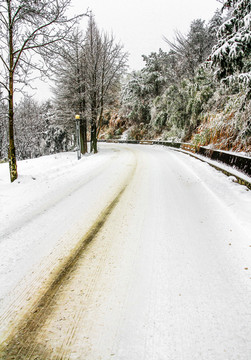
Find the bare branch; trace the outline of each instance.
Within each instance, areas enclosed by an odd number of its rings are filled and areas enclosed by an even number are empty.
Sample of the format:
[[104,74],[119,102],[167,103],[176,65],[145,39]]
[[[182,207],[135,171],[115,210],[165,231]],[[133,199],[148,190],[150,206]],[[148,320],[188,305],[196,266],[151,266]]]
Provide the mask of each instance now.
[[8,23],[4,16],[2,12],[0,12],[0,23],[1,21],[4,26],[8,26]]
[[[18,54],[14,66],[14,71],[18,63],[20,57],[23,52],[27,50],[35,49],[45,47],[56,42],[61,41],[65,38],[72,27],[73,25],[69,27],[68,26],[67,32],[60,36],[55,39],[55,34],[54,36],[54,40],[53,40],[39,44],[28,46],[27,45],[31,40],[35,38],[35,36],[39,34],[43,29],[47,28],[51,25],[55,23],[56,23],[59,18],[59,13],[55,16],[56,17],[49,22],[48,22],[42,25],[33,31],[27,38],[24,42],[21,48],[21,49],[14,51],[14,55]],[[85,15],[86,14],[82,14],[82,15],[77,16],[70,19],[71,20],[66,20],[60,21],[60,24],[67,23],[68,23]]]
[[0,53],[0,58],[7,70],[9,70],[9,67],[4,59]]
[[5,83],[4,84],[1,80],[0,82],[0,86],[1,84],[5,89],[6,90],[9,92],[9,90]]
[[21,10],[22,10],[23,6],[20,5],[17,10],[13,17],[11,22],[11,26],[13,26],[15,22],[17,17]]

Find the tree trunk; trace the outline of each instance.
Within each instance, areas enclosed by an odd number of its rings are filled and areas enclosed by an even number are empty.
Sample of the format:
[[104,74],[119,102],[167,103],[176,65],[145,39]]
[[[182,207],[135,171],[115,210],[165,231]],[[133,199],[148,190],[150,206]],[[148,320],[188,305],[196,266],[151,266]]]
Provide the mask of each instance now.
[[[94,154],[98,152],[97,149],[97,123],[96,125],[97,119],[97,96],[95,91],[94,91],[91,97],[92,101],[91,102],[91,147],[90,152],[94,151]],[[95,83],[95,81],[92,82]]]
[[10,178],[11,182],[12,182],[17,179],[18,176],[17,171],[16,156],[15,152],[14,137],[14,124],[13,99],[13,92],[11,95],[11,90],[10,88],[9,103],[9,150],[8,152],[9,164]]
[[80,120],[80,145],[81,153],[84,154],[87,152],[87,131],[86,118],[84,118]]
[[91,126],[91,152],[97,153],[98,152],[97,147],[97,132],[96,121],[92,121]]
[[13,31],[11,23],[12,22],[11,13],[11,9],[9,5],[9,25],[10,23],[9,32],[9,149],[8,153],[9,163],[10,178],[11,182],[12,182],[17,179],[18,176],[17,171],[16,156],[15,152],[14,135],[14,108],[13,104],[14,84],[14,68],[13,45]]
[[97,138],[99,135],[99,133],[101,129],[103,116],[104,101],[104,97],[103,92],[102,90],[102,95],[100,103],[100,112],[98,120],[98,125],[97,134]]

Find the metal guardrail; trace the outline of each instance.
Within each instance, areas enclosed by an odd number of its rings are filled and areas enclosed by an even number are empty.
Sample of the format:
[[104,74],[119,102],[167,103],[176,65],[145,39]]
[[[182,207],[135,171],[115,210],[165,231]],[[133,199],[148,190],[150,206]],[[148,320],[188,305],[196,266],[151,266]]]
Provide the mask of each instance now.
[[250,176],[251,176],[251,157],[250,157],[234,154],[230,152],[217,150],[210,149],[203,147],[198,148],[198,153],[209,158],[213,160],[216,160],[226,164],[240,170],[246,174]]
[[[194,156],[200,160],[205,161],[200,158],[196,157],[196,155],[202,155],[207,158],[218,161],[240,171],[246,175],[251,176],[251,157],[234,154],[230,152],[218,150],[209,149],[205,147],[201,146],[196,146],[190,143],[175,142],[152,140],[128,140],[112,139],[107,140],[99,140],[99,142],[116,143],[140,144],[155,145],[161,145],[170,147],[182,150],[187,151],[194,154]],[[229,171],[221,168],[215,164],[209,163],[213,167],[229,176],[235,176],[240,184],[246,185],[251,190],[251,183],[235,174],[233,174]]]
[[130,140],[112,139],[106,139],[108,140],[100,139],[102,140],[98,140],[98,142],[115,143],[123,143],[134,144],[138,144],[159,145],[169,146],[172,147],[179,148],[181,147],[181,143],[177,142],[162,141],[154,140]]

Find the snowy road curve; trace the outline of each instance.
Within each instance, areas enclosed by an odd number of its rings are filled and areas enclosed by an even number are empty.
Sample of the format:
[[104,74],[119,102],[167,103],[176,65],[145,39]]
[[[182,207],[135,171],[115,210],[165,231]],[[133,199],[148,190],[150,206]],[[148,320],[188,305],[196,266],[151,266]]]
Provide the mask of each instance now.
[[[138,360],[251,360],[251,192],[204,163],[179,152],[156,146],[102,144],[99,156],[86,158],[75,166],[64,167],[53,177],[48,174],[46,190],[43,174],[39,184],[39,175],[27,184],[37,188],[36,201],[32,201],[32,195],[28,196],[14,219],[8,219],[7,212],[2,215],[6,225],[1,228],[0,257],[0,308],[1,359],[19,359]],[[17,184],[12,195],[19,194]],[[25,181],[19,185],[26,189]],[[15,265],[11,267],[10,258]],[[39,189],[43,196],[39,198]]]

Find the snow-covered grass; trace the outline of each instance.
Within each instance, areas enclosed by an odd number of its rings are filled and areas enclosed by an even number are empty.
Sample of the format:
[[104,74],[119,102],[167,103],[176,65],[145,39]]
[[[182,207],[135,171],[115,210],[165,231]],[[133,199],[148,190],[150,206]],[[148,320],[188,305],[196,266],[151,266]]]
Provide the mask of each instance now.
[[[244,181],[251,184],[251,177],[237,169],[220,161],[210,159],[205,156],[196,153],[196,154],[190,152],[185,150],[177,150],[199,159],[211,165],[216,168],[223,170],[223,172],[229,173],[232,180],[238,182],[236,178],[239,178]],[[231,154],[238,155],[249,158],[245,153],[239,154],[241,153],[234,152],[230,152]],[[209,146],[206,148],[210,148]],[[222,150],[218,150],[216,151],[220,151]]]

